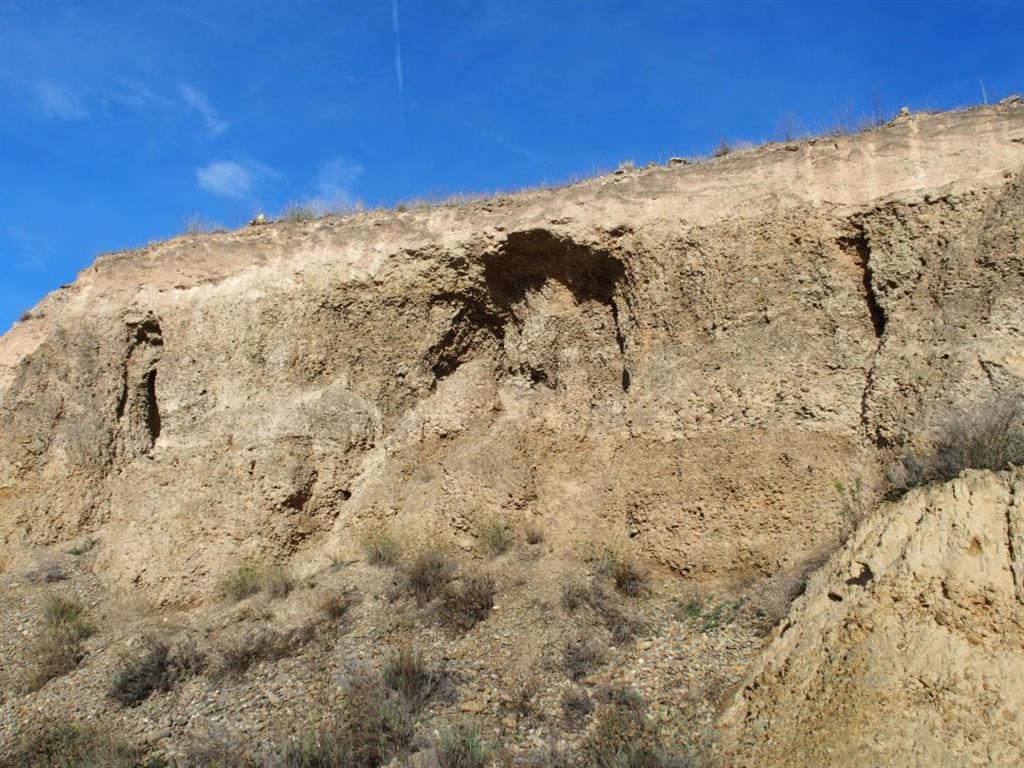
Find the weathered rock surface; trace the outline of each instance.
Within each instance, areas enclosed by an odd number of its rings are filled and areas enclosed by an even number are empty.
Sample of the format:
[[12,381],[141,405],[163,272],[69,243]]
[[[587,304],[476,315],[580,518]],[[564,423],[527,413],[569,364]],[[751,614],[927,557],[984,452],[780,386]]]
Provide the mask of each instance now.
[[1024,470],[996,474],[971,470],[950,483],[915,490],[898,503],[884,505],[861,526],[848,544],[815,576],[723,715],[726,764],[741,766],[1012,766],[1024,761]]
[[570,551],[592,541],[623,542],[676,572],[704,580],[744,580],[773,574],[836,544],[844,525],[833,483],[861,476],[870,488],[884,456],[940,418],[949,403],[1011,388],[1024,376],[1024,105],[1007,104],[959,113],[913,116],[865,134],[761,148],[705,162],[608,176],[565,188],[457,206],[268,225],[220,235],[189,235],[136,251],[103,256],[71,286],[54,293],[0,341],[0,569],[14,568],[30,549],[98,532],[105,542],[96,568],[111,587],[139,588],[167,603],[200,600],[220,574],[246,557],[273,559],[311,570],[352,548],[358,532],[388,524],[412,536],[467,545],[478,522],[496,516],[542,521],[553,545]]

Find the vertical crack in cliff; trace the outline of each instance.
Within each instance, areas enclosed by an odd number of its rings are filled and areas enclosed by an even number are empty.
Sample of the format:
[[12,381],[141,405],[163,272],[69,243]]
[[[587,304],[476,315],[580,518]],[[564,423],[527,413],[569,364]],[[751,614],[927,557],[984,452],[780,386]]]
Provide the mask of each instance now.
[[157,394],[158,363],[162,356],[163,346],[162,330],[156,317],[149,313],[142,320],[127,322],[127,342],[128,348],[122,372],[122,387],[116,406],[116,415],[119,426],[121,451],[129,456],[144,455],[150,451],[161,433],[162,421]]
[[1024,603],[1024,476],[1015,470],[1011,475],[1010,482],[1010,497],[1007,509],[1007,533],[1011,572],[1013,577],[1016,598],[1019,602]]
[[872,430],[869,425],[870,398],[874,385],[874,379],[877,361],[883,344],[888,320],[884,308],[878,299],[874,283],[875,278],[871,262],[871,250],[869,237],[862,222],[853,221],[853,234],[837,239],[841,248],[852,255],[860,271],[863,296],[876,342],[867,371],[860,404],[860,420],[861,428],[868,439],[878,447],[883,441],[877,430]]

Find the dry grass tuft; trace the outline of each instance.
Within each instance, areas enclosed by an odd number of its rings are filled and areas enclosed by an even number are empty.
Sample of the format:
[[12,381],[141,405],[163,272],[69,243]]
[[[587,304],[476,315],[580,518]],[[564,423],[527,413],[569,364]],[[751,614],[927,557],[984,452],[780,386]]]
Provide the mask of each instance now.
[[443,592],[440,612],[442,620],[448,625],[466,632],[488,616],[493,607],[497,589],[495,579],[488,573],[474,573],[463,577],[458,584],[446,586]]
[[386,658],[382,673],[382,678],[387,687],[401,696],[411,708],[417,709],[435,693],[440,683],[441,675],[431,668],[420,651],[410,643],[404,643],[391,651]]
[[0,768],[48,768],[55,766],[62,768],[133,768],[143,764],[143,751],[103,731],[73,723],[61,723],[48,726],[43,732],[10,747],[9,751],[0,755]]
[[442,734],[437,750],[437,757],[440,768],[483,768],[487,763],[489,755],[489,750],[481,738],[479,731],[469,726],[460,725]]
[[274,661],[293,654],[313,638],[313,628],[308,624],[286,631],[282,631],[262,626],[248,629],[222,643],[219,650],[219,663],[215,673],[219,676],[241,676],[255,663],[266,660]]
[[508,552],[512,547],[514,542],[511,532],[504,522],[499,520],[489,520],[481,525],[478,532],[485,554],[490,557],[497,557]]
[[95,628],[85,617],[84,606],[75,598],[56,595],[48,595],[44,604],[41,618],[42,628],[35,641],[32,655],[34,662],[26,687],[32,691],[38,690],[51,680],[64,675],[75,669],[85,657],[83,641],[95,632]]
[[899,465],[888,473],[890,489],[887,495],[890,499],[899,498],[911,489],[934,482],[951,480],[967,469],[1004,470],[1010,465],[1024,465],[1024,400],[1019,396],[1005,396],[964,409],[954,415],[940,428],[931,452],[921,458],[907,452]]
[[440,549],[436,548],[428,548],[418,552],[408,565],[405,574],[404,582],[406,590],[420,603],[428,602],[440,594],[443,589],[454,578],[457,568],[453,559]]
[[380,531],[367,535],[362,542],[362,546],[367,562],[373,565],[384,566],[396,566],[399,562],[401,554],[401,547],[396,538],[386,531]]
[[563,652],[563,661],[565,670],[570,679],[577,681],[582,679],[601,666],[606,658],[606,652],[603,644],[593,637],[570,640],[566,645]]

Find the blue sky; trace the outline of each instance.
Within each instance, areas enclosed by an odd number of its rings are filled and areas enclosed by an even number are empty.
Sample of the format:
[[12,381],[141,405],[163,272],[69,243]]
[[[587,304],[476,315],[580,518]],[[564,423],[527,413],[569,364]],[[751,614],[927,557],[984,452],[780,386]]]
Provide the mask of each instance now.
[[952,108],[1024,90],[1024,4],[1016,0],[861,0],[857,2],[655,2],[651,0],[362,0],[0,0],[0,330],[104,251],[134,246],[180,233],[191,216],[234,228],[262,209],[272,215],[294,201],[389,203],[418,196],[511,189],[614,167],[626,158],[642,162],[709,151],[722,139],[770,140],[794,120],[811,131],[882,108]]

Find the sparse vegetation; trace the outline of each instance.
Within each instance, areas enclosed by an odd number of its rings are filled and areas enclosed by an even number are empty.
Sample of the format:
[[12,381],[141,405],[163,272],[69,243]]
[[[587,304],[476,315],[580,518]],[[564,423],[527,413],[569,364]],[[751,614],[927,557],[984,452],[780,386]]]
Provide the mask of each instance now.
[[347,617],[356,600],[354,589],[333,589],[322,594],[319,601],[320,611],[328,621],[337,622]]
[[48,563],[26,573],[26,579],[32,583],[44,583],[49,584],[63,581],[68,579],[68,573],[62,566],[56,563]]
[[404,643],[391,651],[387,657],[382,672],[382,678],[389,689],[399,694],[410,707],[415,709],[422,705],[437,689],[441,676],[431,668],[420,651],[410,643]]
[[255,663],[265,660],[273,661],[290,655],[310,641],[313,636],[313,628],[307,624],[287,631],[282,631],[263,626],[248,629],[227,640],[220,646],[219,653],[220,658],[217,670],[217,675],[242,675]]
[[194,214],[185,219],[184,225],[184,231],[188,234],[205,234],[226,231],[224,227],[206,218],[199,214]]
[[506,553],[512,548],[514,542],[511,532],[505,523],[500,520],[488,520],[481,525],[478,533],[485,553],[490,557],[496,557]]
[[423,603],[428,602],[440,594],[444,587],[454,578],[457,568],[453,559],[440,549],[431,547],[422,550],[417,553],[407,567],[404,581],[406,589],[418,602]]
[[696,593],[689,598],[679,604],[676,615],[679,620],[695,623],[702,633],[710,633],[735,621],[746,601],[742,598],[719,601],[709,600]]
[[408,748],[414,735],[414,721],[407,705],[402,702],[395,693],[386,689],[378,678],[365,673],[353,675],[346,688],[345,705],[346,728],[338,734],[343,749],[347,751],[349,762],[340,764],[352,768],[376,768],[387,763],[391,758]]
[[[5,754],[0,755],[0,768],[134,768],[142,764],[142,751],[102,730],[73,723],[52,724],[40,734],[32,737],[15,746]],[[159,763],[149,763],[155,768]]]
[[261,581],[262,587],[272,599],[280,599],[286,597],[295,588],[295,581],[287,571],[281,566],[271,566],[263,572]]
[[437,751],[438,761],[440,768],[482,768],[487,764],[488,750],[476,729],[464,725],[460,725],[445,732],[442,736]]
[[234,602],[238,602],[261,591],[265,591],[273,600],[287,596],[294,589],[295,581],[282,566],[274,565],[262,567],[251,563],[244,563],[223,577],[220,583],[220,591],[223,596]]
[[730,154],[733,150],[732,146],[723,138],[722,138],[712,154],[715,159]]
[[183,638],[173,644],[154,637],[144,638],[140,651],[133,655],[124,657],[112,675],[107,688],[108,697],[125,707],[137,705],[154,693],[169,691],[179,682],[202,671],[205,665],[205,659],[191,640]]
[[306,222],[314,220],[324,215],[325,211],[315,204],[309,203],[296,202],[287,205],[281,216],[282,220],[290,222]]
[[232,601],[237,602],[258,592],[262,586],[259,569],[254,565],[245,563],[227,574],[220,583],[220,589],[223,595]]
[[[570,614],[585,607],[594,610],[601,618],[610,632],[615,643],[622,644],[630,641],[647,630],[647,626],[643,621],[619,608],[604,587],[596,581],[588,583],[577,579],[573,579],[563,584],[561,599],[562,605]],[[608,572],[614,573],[615,566],[612,560],[601,560],[602,565],[598,569],[606,568]]]
[[443,591],[440,609],[441,616],[446,624],[464,631],[468,630],[487,617],[493,607],[497,589],[495,579],[488,573],[472,573],[465,576],[456,584],[448,584]]
[[67,553],[77,557],[90,552],[98,543],[98,539],[92,537],[88,537],[83,539],[70,547]]
[[524,527],[524,536],[528,545],[535,546],[544,543],[544,532],[540,525],[534,522],[529,522]]
[[1016,396],[1000,398],[966,408],[955,414],[939,429],[931,451],[920,458],[909,451],[898,465],[888,473],[890,488],[887,496],[892,499],[901,497],[910,489],[938,481],[949,481],[967,469],[1004,470],[1011,464],[1024,465],[1024,400]]
[[43,619],[44,627],[49,630],[65,632],[79,640],[86,639],[94,633],[95,627],[85,619],[85,608],[77,598],[55,595],[48,595],[45,601],[43,609]]
[[577,681],[582,679],[598,668],[604,663],[606,656],[605,647],[594,637],[571,639],[566,645],[563,652],[563,662],[565,670],[570,679]]
[[649,593],[650,574],[648,570],[630,559],[619,557],[614,562],[611,574],[616,590],[622,594],[631,597],[639,597]]
[[51,680],[64,675],[76,668],[85,656],[83,641],[94,633],[95,628],[85,617],[82,603],[74,598],[50,594],[43,605],[41,630],[34,643],[33,654],[33,668],[27,683],[28,690],[37,690]]
[[664,747],[659,727],[648,717],[645,706],[639,694],[633,689],[626,687],[613,692],[610,701],[598,710],[594,727],[582,745],[582,752],[588,766],[600,768],[683,768],[687,762],[670,754]]
[[595,708],[594,702],[588,694],[582,689],[572,689],[564,694],[561,700],[563,718],[567,726],[575,730],[581,728],[585,720]]
[[369,564],[381,566],[396,566],[400,560],[401,550],[400,545],[396,538],[386,531],[378,531],[370,534],[363,539],[362,544],[365,557]]

